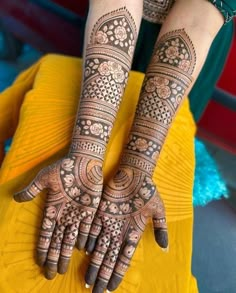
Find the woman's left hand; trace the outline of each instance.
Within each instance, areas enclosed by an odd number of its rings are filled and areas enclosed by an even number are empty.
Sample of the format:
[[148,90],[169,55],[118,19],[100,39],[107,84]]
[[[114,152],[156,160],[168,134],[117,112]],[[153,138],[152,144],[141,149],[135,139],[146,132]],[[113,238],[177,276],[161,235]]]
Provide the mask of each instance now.
[[94,285],[93,293],[98,293],[103,292],[106,288],[111,291],[115,290],[120,283],[128,267],[140,239],[143,233],[149,217],[153,218],[155,241],[163,248],[168,248],[168,237],[164,205],[152,180],[147,174],[136,169],[125,167],[119,169],[115,176],[109,181],[104,190],[100,204],[92,225],[87,245],[87,252],[93,252],[90,263],[85,278],[87,285]]

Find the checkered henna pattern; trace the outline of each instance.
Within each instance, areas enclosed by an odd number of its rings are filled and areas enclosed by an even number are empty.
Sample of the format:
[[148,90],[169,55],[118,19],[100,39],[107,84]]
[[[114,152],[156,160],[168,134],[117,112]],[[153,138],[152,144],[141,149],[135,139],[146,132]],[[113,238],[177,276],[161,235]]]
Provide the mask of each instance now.
[[184,30],[172,31],[164,35],[157,41],[150,65],[146,74],[129,139],[121,159],[120,168],[114,176],[105,187],[101,201],[91,229],[87,249],[92,254],[91,261],[85,279],[88,284],[94,284],[93,293],[99,293],[106,289],[112,291],[117,288],[129,266],[131,260],[149,218],[153,218],[154,233],[156,242],[163,248],[167,248],[168,244],[167,226],[163,202],[152,179],[152,174],[169,129],[185,95],[186,91],[191,84],[196,61],[196,55],[192,42]]
[[55,278],[57,272],[62,273],[66,272],[73,249],[76,243],[79,249],[84,248],[92,222],[101,198],[103,183],[103,174],[102,170],[105,151],[111,131],[127,81],[137,35],[135,23],[128,10],[124,7],[104,15],[95,23],[86,49],[85,60],[84,77],[80,102],[70,150],[66,157],[52,165],[43,169],[28,187],[14,196],[15,200],[19,202],[31,200],[43,189],[47,189],[47,195],[37,249],[37,261],[40,266],[45,266],[45,276],[49,279]]

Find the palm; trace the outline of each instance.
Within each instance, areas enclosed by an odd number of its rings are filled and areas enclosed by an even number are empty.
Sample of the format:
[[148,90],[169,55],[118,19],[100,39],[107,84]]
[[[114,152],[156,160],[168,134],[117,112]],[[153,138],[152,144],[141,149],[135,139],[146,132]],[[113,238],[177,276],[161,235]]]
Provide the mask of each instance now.
[[56,272],[64,273],[67,269],[74,244],[78,241],[79,248],[83,248],[86,242],[90,227],[101,198],[102,186],[103,181],[102,174],[102,167],[101,162],[90,158],[69,156],[44,169],[39,173],[34,181],[23,191],[15,195],[15,200],[21,201],[31,200],[40,191],[47,188],[47,196],[37,249],[37,259],[40,266],[46,264],[46,277],[51,279],[55,276]]
[[105,188],[99,208],[90,232],[90,235],[87,247],[88,252],[94,250],[89,268],[86,275],[86,280],[88,284],[92,284],[96,281],[94,292],[100,292],[101,288],[104,289],[108,286],[108,290],[115,290],[122,279],[129,265],[131,259],[144,230],[149,217],[153,218],[155,237],[158,244],[162,247],[167,247],[168,243],[164,206],[162,201],[151,178],[144,173],[130,168],[124,168],[119,170],[115,176],[108,184]]

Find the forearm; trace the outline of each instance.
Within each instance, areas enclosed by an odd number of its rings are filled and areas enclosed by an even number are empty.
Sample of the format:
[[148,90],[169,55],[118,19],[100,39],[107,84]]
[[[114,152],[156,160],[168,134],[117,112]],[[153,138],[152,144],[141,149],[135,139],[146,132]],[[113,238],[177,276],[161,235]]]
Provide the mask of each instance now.
[[81,154],[90,155],[103,161],[103,159],[106,147],[120,103],[127,81],[132,61],[134,48],[136,43],[142,12],[142,0],[120,1],[98,1],[92,0],[90,3],[90,9],[86,27],[84,53],[84,75],[80,100],[72,141],[71,150],[71,154]]
[[192,0],[188,1],[183,0],[179,0],[174,5],[163,26],[155,46],[152,58],[146,74],[129,140],[122,159],[122,165],[131,165],[146,172],[151,175],[173,120],[184,98],[190,90],[202,67],[213,39],[223,23],[223,17],[215,7],[207,1]]

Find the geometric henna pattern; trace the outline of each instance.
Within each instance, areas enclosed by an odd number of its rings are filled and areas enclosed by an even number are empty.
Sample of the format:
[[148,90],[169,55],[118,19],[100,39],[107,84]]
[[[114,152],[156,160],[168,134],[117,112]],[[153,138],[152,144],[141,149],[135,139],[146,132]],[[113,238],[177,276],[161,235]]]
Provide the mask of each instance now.
[[192,74],[194,70],[196,62],[196,54],[192,42],[184,30],[180,29],[175,31],[170,32],[164,35],[157,41],[151,61],[147,71],[142,90],[129,140],[122,159],[122,165],[130,165],[130,162],[134,162],[132,166],[144,171],[151,176],[155,167],[157,159],[159,155],[168,131],[179,107],[182,102],[186,92],[192,81]]
[[70,151],[67,157],[42,170],[31,184],[24,190],[14,196],[16,201],[25,201],[30,200],[46,187],[48,192],[37,250],[38,261],[39,265],[46,265],[46,278],[53,279],[57,272],[62,273],[66,272],[71,254],[76,241],[80,249],[84,248],[92,222],[101,198],[103,180],[102,167],[105,150],[127,80],[137,36],[135,22],[125,7],[105,15],[99,19],[93,28],[89,43],[86,47],[84,75],[82,93]]
[[153,23],[157,23],[162,24],[165,20],[169,12],[175,1],[176,0],[144,0],[143,7],[143,18],[148,21]]
[[[86,51],[83,86],[78,117],[75,128],[73,138],[71,152],[75,154],[78,153],[88,153],[98,158],[103,159],[106,147],[114,122],[127,81],[137,37],[137,32],[134,20],[126,8],[125,7],[107,14],[100,18],[94,26]],[[96,146],[91,152],[91,147],[86,148],[92,144]]]
[[163,144],[174,117],[185,95],[187,89],[191,83],[196,61],[196,54],[192,43],[185,31],[181,29],[165,34],[157,41],[151,61],[146,74],[129,139],[121,159],[120,169],[105,187],[99,207],[91,228],[87,247],[87,251],[93,251],[91,262],[86,275],[86,282],[91,285],[96,281],[93,293],[102,292],[103,289],[113,290],[117,288],[125,273],[143,232],[149,217],[153,218],[156,242],[162,247],[166,248],[168,244],[167,228],[164,205],[151,178]]
[[114,290],[122,279],[129,266],[132,257],[144,230],[149,217],[153,218],[154,227],[156,236],[161,246],[167,247],[167,235],[163,236],[163,242],[159,241],[160,235],[164,235],[167,229],[163,202],[159,196],[151,179],[145,174],[130,168],[119,169],[114,177],[106,186],[100,203],[99,208],[92,225],[90,232],[89,240],[87,244],[87,250],[93,252],[89,267],[86,276],[86,283],[93,284],[96,278],[96,283],[93,292],[97,292],[97,288],[104,289]]
[[69,156],[40,171],[34,181],[24,190],[14,196],[16,201],[22,201],[31,200],[43,189],[47,188],[47,195],[37,249],[37,261],[40,266],[46,265],[46,278],[51,279],[55,276],[57,272],[62,273],[66,272],[73,249],[78,238],[81,242],[86,242],[90,227],[100,201],[103,186],[102,169],[102,163],[89,157],[82,157]]

